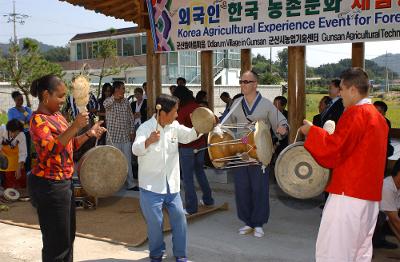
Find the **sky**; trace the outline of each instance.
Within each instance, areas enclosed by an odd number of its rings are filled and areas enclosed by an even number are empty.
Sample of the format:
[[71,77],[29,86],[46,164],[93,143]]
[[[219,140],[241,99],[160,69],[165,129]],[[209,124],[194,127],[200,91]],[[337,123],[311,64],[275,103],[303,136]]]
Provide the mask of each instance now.
[[[29,37],[36,39],[43,43],[58,46],[65,46],[72,37],[77,34],[105,30],[111,28],[121,28],[134,26],[134,24],[102,15],[68,3],[55,0],[16,0],[16,13],[24,14],[29,16],[23,25],[17,24],[17,38]],[[306,51],[306,56],[307,64],[314,67],[324,64],[337,62],[342,59],[347,58],[351,58],[351,44],[333,44],[331,45],[319,45],[307,46]],[[399,53],[400,41],[390,41],[386,42],[366,42],[366,59],[371,59],[386,53]],[[12,12],[12,0],[0,0],[0,43],[8,43],[13,34],[13,27],[12,23],[7,23],[7,18],[3,16]],[[255,54],[261,54],[269,58],[270,54],[270,48],[256,48],[251,50]],[[277,53],[285,47],[274,47],[272,50],[272,57],[273,61],[277,59]]]

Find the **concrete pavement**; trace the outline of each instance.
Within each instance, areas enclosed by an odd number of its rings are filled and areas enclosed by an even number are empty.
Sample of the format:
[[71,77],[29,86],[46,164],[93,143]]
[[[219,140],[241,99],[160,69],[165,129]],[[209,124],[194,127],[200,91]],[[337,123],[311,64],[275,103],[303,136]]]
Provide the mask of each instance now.
[[[201,262],[205,261],[220,262],[266,261],[305,262],[314,261],[315,243],[320,219],[321,211],[318,207],[318,201],[314,199],[303,201],[291,199],[280,192],[276,185],[271,185],[271,214],[269,223],[264,226],[265,236],[259,240],[251,235],[241,236],[237,234],[237,229],[242,226],[236,215],[232,185],[213,184],[214,192],[214,197],[218,203],[228,202],[230,207],[229,211],[221,211],[191,222],[188,227],[188,253],[190,261]],[[21,261],[40,261],[41,243],[40,231],[2,224],[0,222],[0,261],[8,262]],[[77,238],[74,246],[75,261],[100,261],[104,262],[143,261],[148,261],[147,243],[138,248],[134,248],[81,238]],[[171,235],[167,234],[165,238],[167,246],[166,261],[174,261],[171,249]],[[138,192],[123,191],[118,194],[137,198]]]

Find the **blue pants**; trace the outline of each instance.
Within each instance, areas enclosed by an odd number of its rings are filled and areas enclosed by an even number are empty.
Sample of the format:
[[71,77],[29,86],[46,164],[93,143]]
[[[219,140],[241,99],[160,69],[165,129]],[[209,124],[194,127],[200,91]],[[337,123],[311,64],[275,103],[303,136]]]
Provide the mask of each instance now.
[[173,254],[177,257],[186,257],[187,235],[187,223],[179,193],[170,194],[169,189],[167,194],[160,194],[145,190],[140,187],[140,205],[147,224],[147,227],[149,243],[150,257],[161,257],[165,251],[165,243],[163,239],[163,214],[162,210],[164,206],[168,209],[169,219],[172,230]]
[[183,175],[183,179],[185,192],[185,203],[186,211],[191,214],[198,212],[198,201],[195,187],[194,182],[194,174],[203,193],[202,199],[206,205],[214,205],[214,200],[212,197],[212,193],[206,175],[204,171],[204,157],[205,151],[201,151],[194,155],[193,148],[179,148],[179,153],[181,169]]
[[262,225],[268,222],[269,216],[269,183],[268,179],[269,175],[267,169],[264,174],[262,171],[261,166],[257,165],[251,165],[249,166],[234,168],[235,177],[234,181],[235,185],[235,195],[237,210],[237,214],[240,220],[244,222],[248,226],[253,227],[262,227]]
[[124,143],[108,143],[108,144],[113,146],[120,150],[124,155],[125,156],[128,163],[128,174],[125,182],[128,189],[133,187],[136,185],[135,184],[133,176],[131,161],[132,154],[131,150],[132,152],[131,146],[132,148],[132,143],[128,142]]

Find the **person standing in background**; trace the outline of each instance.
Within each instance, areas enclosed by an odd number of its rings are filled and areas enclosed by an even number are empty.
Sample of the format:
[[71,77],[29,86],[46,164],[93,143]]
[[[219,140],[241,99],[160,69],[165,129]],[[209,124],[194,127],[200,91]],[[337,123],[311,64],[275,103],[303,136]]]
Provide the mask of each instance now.
[[343,101],[341,97],[340,96],[340,81],[339,79],[335,79],[331,81],[328,92],[329,92],[329,95],[332,100],[325,111],[321,113],[321,123],[322,127],[324,125],[326,121],[331,120],[335,122],[335,124],[337,124],[339,120],[339,119],[343,113],[344,109]]
[[108,144],[117,148],[124,154],[128,163],[128,174],[126,182],[128,190],[134,190],[136,185],[134,181],[131,162],[131,145],[135,135],[134,122],[134,116],[128,101],[124,96],[125,92],[125,86],[123,82],[119,81],[115,81],[113,84],[113,95],[105,100],[103,104],[106,111],[107,129],[108,130],[106,139]]
[[6,189],[7,188],[23,189],[26,188],[26,171],[24,166],[27,158],[27,148],[26,143],[25,136],[23,132],[24,128],[23,124],[17,119],[12,119],[7,122],[6,126],[0,126],[0,155],[5,156],[8,161],[8,166],[4,169],[0,169],[0,186],[2,186]]
[[15,119],[19,120],[23,125],[23,132],[24,132],[27,151],[25,163],[25,171],[28,172],[31,170],[31,137],[29,133],[29,122],[31,118],[32,114],[31,108],[23,106],[24,98],[23,100],[23,95],[18,91],[14,91],[11,95],[15,103],[15,107],[13,107],[9,109],[7,114],[8,118],[8,121]]

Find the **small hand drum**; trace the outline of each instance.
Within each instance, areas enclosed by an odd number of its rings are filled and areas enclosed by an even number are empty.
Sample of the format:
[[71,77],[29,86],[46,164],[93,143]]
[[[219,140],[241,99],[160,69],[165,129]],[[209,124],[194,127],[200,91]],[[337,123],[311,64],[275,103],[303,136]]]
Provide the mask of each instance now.
[[195,130],[199,133],[204,133],[202,134],[209,133],[213,129],[216,124],[216,121],[214,113],[209,109],[205,107],[197,107],[193,112],[191,116],[191,118],[192,124]]
[[104,146],[98,146],[91,149],[85,153],[78,163],[78,172],[81,184],[88,195],[96,197],[105,197],[110,196],[119,190],[123,185],[127,177],[128,171],[128,163],[123,153],[118,149],[112,146],[106,145]]
[[330,179],[329,170],[322,167],[317,163],[311,155],[304,147],[304,142],[297,142],[290,145],[281,152],[275,164],[275,176],[278,184],[284,192],[295,198],[302,199],[308,199],[319,195],[324,191]]

